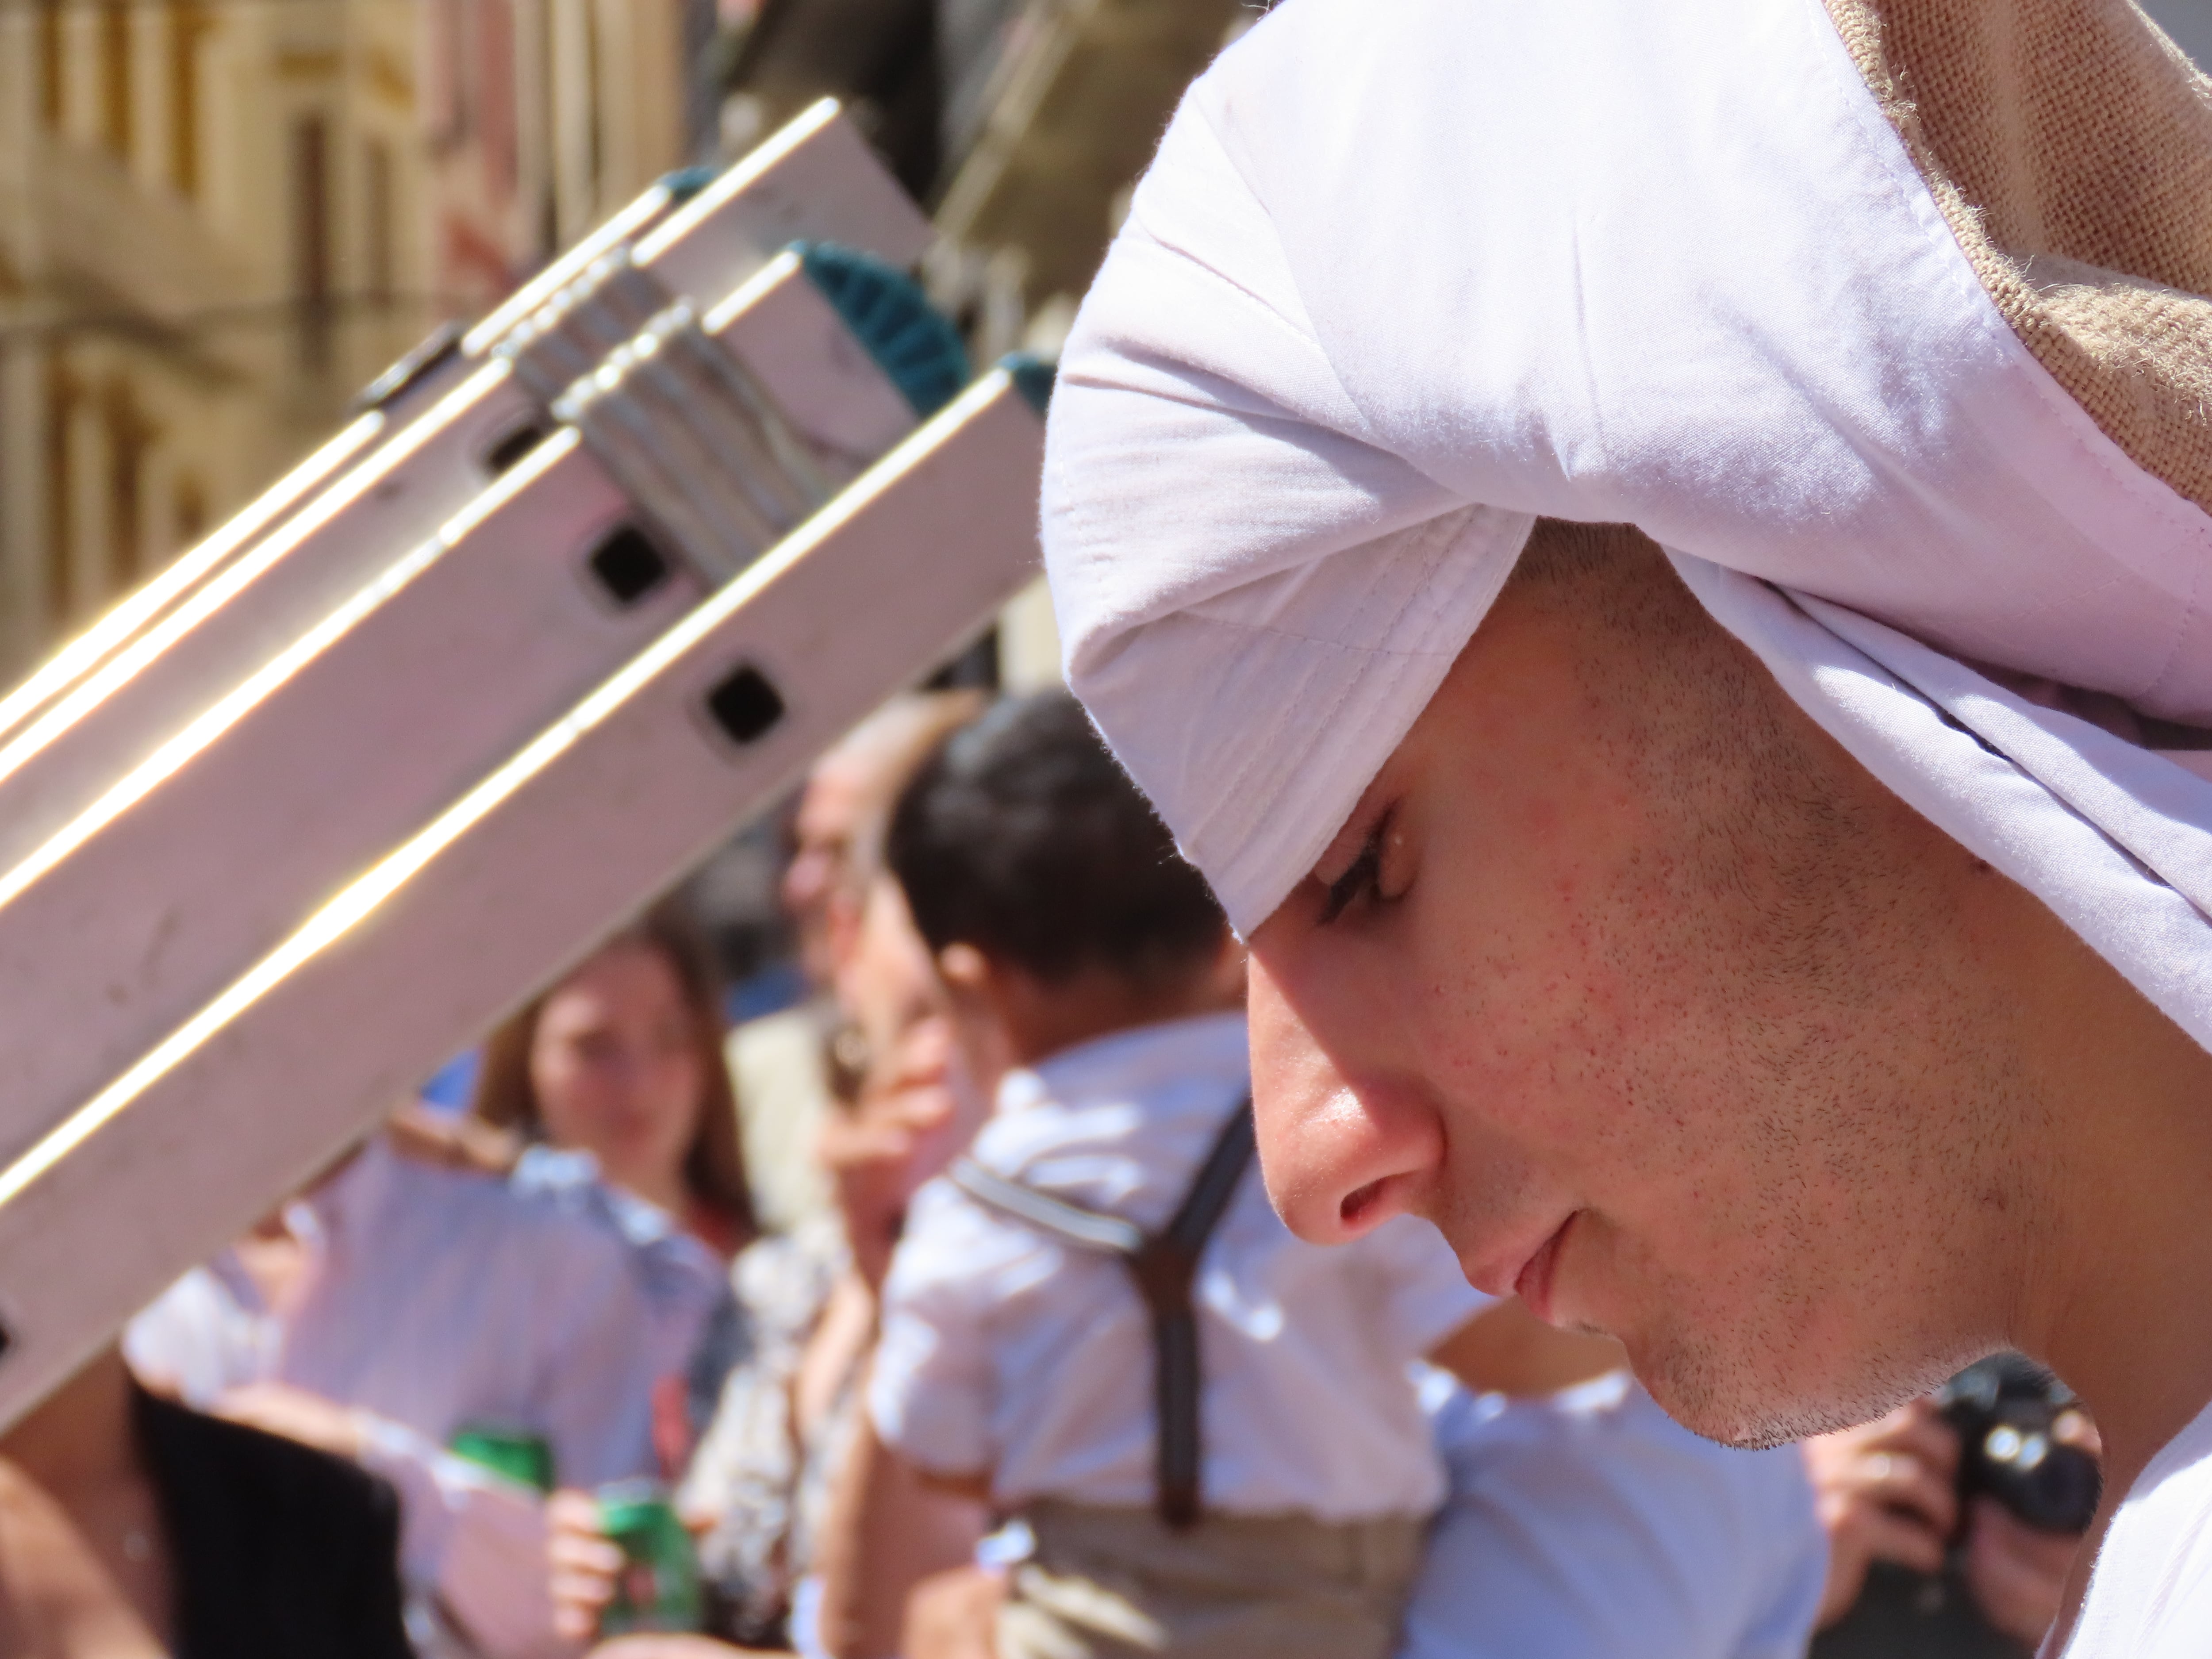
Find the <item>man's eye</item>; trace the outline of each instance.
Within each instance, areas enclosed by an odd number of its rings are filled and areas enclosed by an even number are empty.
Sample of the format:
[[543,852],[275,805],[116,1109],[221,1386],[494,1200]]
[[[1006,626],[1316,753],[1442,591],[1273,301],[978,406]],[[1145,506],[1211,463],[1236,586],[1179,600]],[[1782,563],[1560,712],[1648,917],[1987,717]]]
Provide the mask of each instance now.
[[1383,826],[1379,824],[1368,838],[1352,864],[1328,886],[1326,901],[1317,922],[1324,927],[1336,921],[1355,901],[1378,896]]

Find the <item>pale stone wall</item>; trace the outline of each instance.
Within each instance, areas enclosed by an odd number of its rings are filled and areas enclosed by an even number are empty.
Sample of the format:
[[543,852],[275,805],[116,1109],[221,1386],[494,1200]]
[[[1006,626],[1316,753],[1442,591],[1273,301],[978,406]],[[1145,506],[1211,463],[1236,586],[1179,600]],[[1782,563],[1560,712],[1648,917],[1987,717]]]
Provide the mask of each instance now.
[[356,392],[445,317],[472,315],[683,158],[682,0],[323,0],[295,5],[220,0],[17,0],[0,8],[0,684],[12,682],[141,579],[224,520],[337,428]]

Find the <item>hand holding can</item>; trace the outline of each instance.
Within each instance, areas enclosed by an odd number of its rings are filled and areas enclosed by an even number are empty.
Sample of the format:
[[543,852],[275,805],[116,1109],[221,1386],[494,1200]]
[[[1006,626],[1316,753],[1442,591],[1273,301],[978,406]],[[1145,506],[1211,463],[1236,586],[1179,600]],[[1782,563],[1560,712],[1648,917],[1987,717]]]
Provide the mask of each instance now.
[[667,1489],[656,1481],[639,1480],[618,1482],[599,1489],[596,1495],[604,1534],[623,1552],[623,1565],[599,1627],[604,1634],[697,1632],[703,1623],[703,1599],[692,1540],[670,1501]]

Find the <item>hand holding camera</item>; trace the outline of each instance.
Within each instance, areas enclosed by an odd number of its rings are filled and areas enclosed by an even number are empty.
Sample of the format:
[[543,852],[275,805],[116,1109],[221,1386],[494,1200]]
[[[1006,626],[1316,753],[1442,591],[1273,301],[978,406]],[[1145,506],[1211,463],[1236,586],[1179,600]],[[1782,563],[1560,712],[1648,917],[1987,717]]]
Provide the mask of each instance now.
[[2101,1486],[2096,1430],[2065,1385],[2020,1355],[2002,1353],[1976,1363],[1932,1395],[1911,1401],[1877,1422],[1804,1443],[1808,1469],[1831,1543],[1831,1567],[1814,1650],[1817,1659],[1848,1659],[1857,1653],[2001,1656],[2033,1650],[2055,1619],[2079,1540],[2094,1518]]

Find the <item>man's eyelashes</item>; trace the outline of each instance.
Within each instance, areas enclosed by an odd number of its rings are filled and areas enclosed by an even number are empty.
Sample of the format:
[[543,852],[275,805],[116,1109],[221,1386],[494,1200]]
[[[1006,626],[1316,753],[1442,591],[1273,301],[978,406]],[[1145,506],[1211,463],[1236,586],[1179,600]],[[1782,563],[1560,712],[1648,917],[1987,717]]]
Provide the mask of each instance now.
[[1352,865],[1328,886],[1325,902],[1317,924],[1328,926],[1358,899],[1378,896],[1383,834],[1387,827],[1387,819],[1370,832]]

